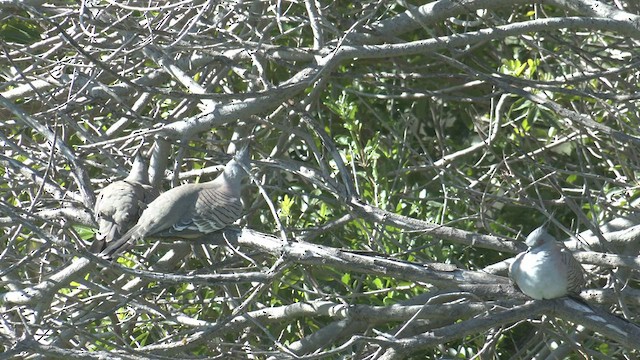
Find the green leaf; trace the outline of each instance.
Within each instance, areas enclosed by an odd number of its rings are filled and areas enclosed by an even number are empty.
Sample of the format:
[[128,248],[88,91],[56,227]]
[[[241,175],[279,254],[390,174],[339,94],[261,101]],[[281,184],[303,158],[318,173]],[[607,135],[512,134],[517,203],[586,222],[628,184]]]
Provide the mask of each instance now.
[[373,284],[374,284],[376,289],[383,289],[384,287],[384,285],[381,279],[380,278],[376,278],[373,280]]
[[289,195],[285,194],[280,202],[280,214],[282,218],[286,218],[291,216],[291,209],[294,204],[294,202],[293,198],[289,197]]
[[7,42],[12,42],[24,44],[30,44],[40,40],[40,35],[43,31],[36,23],[24,20],[24,19],[14,15],[13,17],[5,18],[4,23],[0,24],[0,39],[1,39]]
[[94,229],[83,225],[74,225],[73,227],[76,232],[77,232],[81,239],[86,240],[88,240],[94,238],[95,234]]
[[351,283],[351,275],[350,273],[346,273],[342,276],[341,280],[343,284],[350,285]]

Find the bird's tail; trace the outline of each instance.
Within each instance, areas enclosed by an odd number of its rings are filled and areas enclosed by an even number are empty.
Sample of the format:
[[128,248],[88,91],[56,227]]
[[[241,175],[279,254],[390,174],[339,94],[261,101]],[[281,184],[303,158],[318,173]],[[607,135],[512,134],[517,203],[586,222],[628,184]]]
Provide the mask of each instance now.
[[98,254],[101,253],[104,248],[106,244],[105,238],[103,237],[96,237],[89,248],[89,251],[94,254]]
[[100,255],[108,259],[112,259],[116,255],[120,253],[124,252],[132,248],[136,241],[140,238],[141,232],[140,226],[136,225],[126,232],[123,236],[116,240],[109,243],[108,244],[105,249],[100,252]]

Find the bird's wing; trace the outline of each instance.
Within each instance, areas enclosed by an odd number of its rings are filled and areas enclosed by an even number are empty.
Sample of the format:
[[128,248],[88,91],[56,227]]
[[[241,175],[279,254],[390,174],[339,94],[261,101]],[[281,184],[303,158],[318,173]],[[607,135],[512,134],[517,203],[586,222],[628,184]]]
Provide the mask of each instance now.
[[570,250],[561,245],[560,253],[561,257],[561,261],[567,266],[567,289],[569,293],[578,294],[580,293],[585,284],[584,270],[579,262],[575,258]]
[[227,189],[223,186],[216,187],[204,188],[199,192],[198,197],[192,212],[186,214],[172,227],[172,231],[178,234],[181,232],[195,232],[203,234],[207,234],[221,229],[235,222],[242,214],[243,207],[239,195],[235,194]]
[[144,203],[145,207],[158,197],[160,193],[157,188],[154,187],[150,185],[142,185],[142,186],[144,190]]
[[94,209],[94,215],[99,227],[96,237],[89,250],[94,253],[98,253],[103,250],[108,243],[118,238],[136,223],[147,203],[145,192],[143,185],[125,180],[121,180],[113,183],[106,187],[99,193]]
[[184,214],[191,213],[197,198],[197,187],[190,185],[184,185],[172,189],[164,193],[151,202],[143,212],[136,224],[126,233],[122,237],[115,241],[104,250],[102,254],[110,258],[116,254],[125,251],[133,246],[136,241],[145,237],[157,234],[170,228],[180,221]]
[[524,252],[519,253],[509,267],[509,276],[510,280],[514,283],[517,288],[519,289],[517,282],[518,283],[520,279],[521,264],[522,260],[522,259],[526,254],[528,251]]

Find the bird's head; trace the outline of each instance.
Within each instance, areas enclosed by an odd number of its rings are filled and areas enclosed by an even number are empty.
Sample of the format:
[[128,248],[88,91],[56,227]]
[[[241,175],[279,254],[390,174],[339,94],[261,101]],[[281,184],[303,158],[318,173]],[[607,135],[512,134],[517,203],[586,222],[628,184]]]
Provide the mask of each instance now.
[[250,158],[249,149],[249,143],[245,143],[239,150],[238,149],[234,155],[233,159],[247,166],[249,165]]
[[246,172],[243,166],[248,169],[250,165],[249,161],[250,161],[249,147],[247,143],[243,147],[236,151],[232,159],[226,164],[224,172],[225,172],[225,176],[229,179],[241,178],[245,176]]
[[148,169],[148,160],[142,156],[141,152],[137,152],[134,158],[131,170],[129,174],[126,179],[131,181],[135,181],[144,184],[149,184]]
[[545,226],[541,226],[532,231],[528,236],[525,241],[526,245],[530,248],[534,248],[542,245],[547,243],[557,241],[552,235],[548,233]]

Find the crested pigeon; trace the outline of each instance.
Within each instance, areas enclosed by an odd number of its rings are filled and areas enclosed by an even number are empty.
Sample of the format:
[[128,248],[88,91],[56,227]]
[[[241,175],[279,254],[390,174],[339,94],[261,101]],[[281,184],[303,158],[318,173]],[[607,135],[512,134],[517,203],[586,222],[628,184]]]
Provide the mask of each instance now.
[[105,257],[111,258],[116,254],[128,249],[138,240],[149,236],[187,238],[196,238],[221,229],[233,223],[242,216],[243,206],[241,200],[241,184],[246,174],[244,167],[249,167],[249,152],[247,146],[235,153],[233,158],[226,164],[223,172],[212,181],[198,184],[184,184],[165,192],[148,205],[138,221],[129,231],[102,252]]
[[584,271],[579,262],[575,259],[570,251],[562,245],[542,226],[531,232],[525,242],[529,249],[517,255],[509,270],[510,277],[524,294],[534,299],[552,299],[571,294],[578,295],[585,284]]
[[136,223],[147,205],[159,195],[158,191],[148,184],[148,163],[139,153],[135,158],[129,175],[124,179],[111,183],[100,191],[94,207],[94,214],[98,227],[98,232],[89,250],[94,253],[100,253],[112,241],[119,238]]

